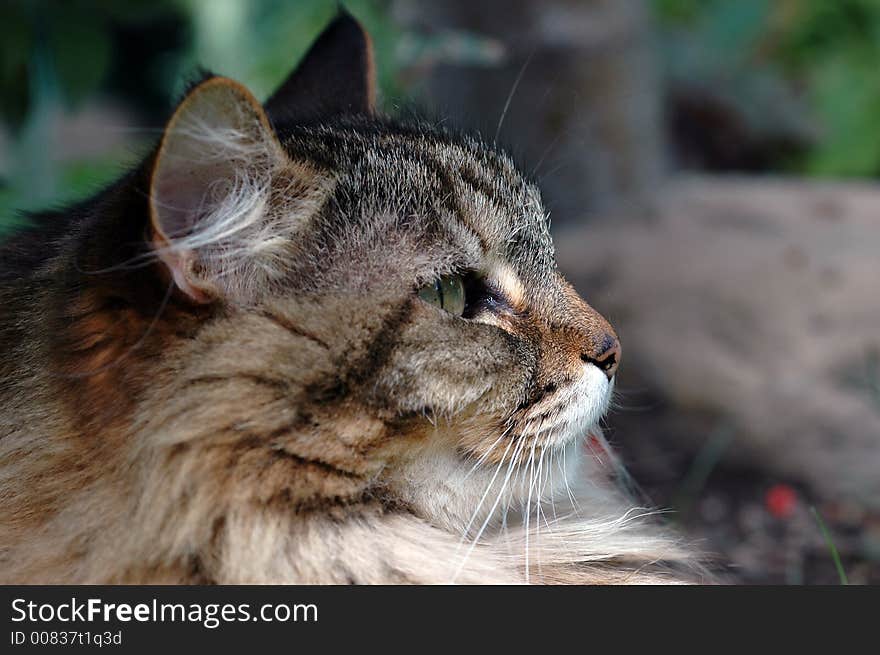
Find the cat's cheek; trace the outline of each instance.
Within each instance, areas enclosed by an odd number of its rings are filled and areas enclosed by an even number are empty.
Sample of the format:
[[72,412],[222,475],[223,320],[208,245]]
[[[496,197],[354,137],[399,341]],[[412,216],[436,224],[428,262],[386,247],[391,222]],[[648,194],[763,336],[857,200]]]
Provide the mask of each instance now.
[[494,327],[466,322],[458,318],[442,316],[439,311],[431,307],[419,307],[406,329],[400,334],[388,360],[375,374],[370,390],[372,402],[395,408],[400,415],[419,413],[451,419],[465,412],[500,411],[519,398],[528,375],[528,362],[535,359],[529,352],[524,357],[522,345],[516,338]]

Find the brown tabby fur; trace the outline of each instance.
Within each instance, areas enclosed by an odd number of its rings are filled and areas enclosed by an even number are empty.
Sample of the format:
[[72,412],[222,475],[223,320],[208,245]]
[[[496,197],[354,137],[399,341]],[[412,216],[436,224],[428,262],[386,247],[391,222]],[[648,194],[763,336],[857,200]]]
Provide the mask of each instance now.
[[[68,210],[34,218],[37,229],[13,237],[3,248],[0,272],[0,403],[0,581],[7,583],[384,583],[653,582],[679,580],[665,564],[688,563],[691,557],[654,524],[636,514],[589,457],[580,457],[580,510],[550,521],[546,504],[561,505],[569,493],[537,467],[561,467],[561,454],[594,426],[607,403],[619,350],[613,328],[558,275],[538,194],[501,152],[423,123],[396,123],[372,114],[369,41],[354,21],[344,14],[326,31],[297,71],[263,109],[240,84],[212,77],[193,89],[175,113],[158,148],[141,166],[95,198]],[[478,306],[460,318],[421,301],[415,291],[435,278],[461,272],[475,281]],[[546,503],[529,524],[533,493]],[[337,84],[322,96],[321,79]]]

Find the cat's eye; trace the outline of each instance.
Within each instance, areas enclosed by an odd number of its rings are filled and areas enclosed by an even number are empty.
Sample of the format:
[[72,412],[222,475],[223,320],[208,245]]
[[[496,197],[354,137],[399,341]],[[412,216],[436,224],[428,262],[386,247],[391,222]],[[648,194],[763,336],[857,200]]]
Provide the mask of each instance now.
[[419,290],[418,294],[421,299],[454,315],[461,316],[464,312],[466,304],[464,279],[460,276],[445,276],[426,285]]

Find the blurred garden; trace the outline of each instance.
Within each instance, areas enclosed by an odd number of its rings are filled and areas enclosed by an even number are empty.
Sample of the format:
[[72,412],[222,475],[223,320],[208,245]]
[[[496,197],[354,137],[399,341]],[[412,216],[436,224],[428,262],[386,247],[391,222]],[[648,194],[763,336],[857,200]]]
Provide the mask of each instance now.
[[[242,81],[262,97],[280,81],[337,8],[331,0],[7,0],[0,11],[0,88],[0,230],[13,224],[13,209],[37,209],[86,195],[143,152],[184,87],[203,67]],[[650,66],[658,94],[661,136],[672,152],[664,153],[664,165],[709,170],[770,171],[811,176],[869,178],[880,174],[880,78],[875,74],[880,48],[880,4],[872,0],[652,0],[645,5],[636,35],[651,47]],[[444,12],[413,1],[351,0],[344,4],[366,25],[374,39],[385,109],[414,101],[427,105],[421,92],[433,68],[445,64],[502,71],[522,46],[484,23],[503,22],[511,15],[540,11],[540,2],[443,3],[458,8]],[[619,11],[589,0],[583,4],[604,22],[632,10],[632,1]],[[444,16],[432,26],[431,14],[455,14],[457,25]],[[560,2],[547,5],[551,12],[579,2]],[[442,105],[455,104],[455,99],[443,98]],[[585,28],[584,41],[595,37]]]

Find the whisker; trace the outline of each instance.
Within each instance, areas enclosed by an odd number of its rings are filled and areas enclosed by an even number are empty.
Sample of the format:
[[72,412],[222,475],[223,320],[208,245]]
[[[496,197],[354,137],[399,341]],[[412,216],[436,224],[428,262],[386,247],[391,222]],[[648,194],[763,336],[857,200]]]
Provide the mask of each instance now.
[[[489,511],[480,529],[476,535],[453,576],[453,583],[460,573],[491,519],[503,495],[504,491],[512,473],[513,467],[516,462],[518,457],[518,453],[522,448],[524,441],[519,441],[515,449],[513,456],[510,461],[507,472],[495,501]],[[513,441],[508,445],[508,449],[513,442]],[[490,482],[489,488],[492,487]]]
[[512,440],[508,445],[497,466],[481,498],[463,531],[462,537],[459,543],[459,547],[460,547],[469,531],[489,493],[502,467],[503,462],[506,455],[513,442]]
[[[546,454],[546,449],[542,447],[538,460],[535,482],[537,491],[536,498],[536,511],[535,536],[538,541],[540,537],[540,528],[541,524],[543,495],[545,487],[546,481],[542,482],[544,458]],[[540,577],[542,572],[540,556],[537,560],[537,566],[538,574]],[[546,514],[543,519],[549,530],[549,524],[546,519]]]
[[[539,474],[543,479],[539,495],[540,503],[544,503],[548,498],[545,493],[549,483],[550,464],[551,452],[545,449],[542,453],[539,464]],[[544,517],[545,524],[549,531],[551,528],[547,515],[541,506],[541,513]],[[552,486],[551,485],[549,499],[552,505],[553,491]],[[545,456],[547,459],[547,467],[544,466],[545,462],[544,463]]]
[[580,506],[573,493],[567,476],[567,451],[568,445],[567,443],[563,445],[562,454],[562,470],[565,488],[571,503],[573,509],[576,513],[580,513]]
[[475,472],[492,452],[497,445],[508,433],[512,429],[513,425],[512,423],[509,427],[504,430],[501,434],[478,459],[464,477],[463,479],[466,480]]
[[529,536],[529,529],[531,509],[532,485],[532,469],[534,461],[534,454],[537,441],[533,441],[530,455],[528,465],[530,480],[525,516],[525,573],[526,583],[529,584],[530,567]]
[[556,492],[556,484],[553,477],[554,464],[558,464],[559,454],[558,449],[553,448],[550,453],[548,464],[548,478],[551,490],[550,500],[551,502],[551,508],[554,520],[554,523],[558,521],[557,511],[555,502]]
[[497,126],[494,141],[497,142],[500,132],[502,126],[512,100],[527,68],[534,54],[534,51],[532,51],[522,66],[514,82],[506,100],[504,107]]
[[607,458],[611,464],[611,468],[621,486],[625,489],[628,494],[643,500],[647,500],[647,495],[643,488],[638,484],[628,471],[622,461],[601,432],[598,430],[592,433],[596,440],[600,445]]

